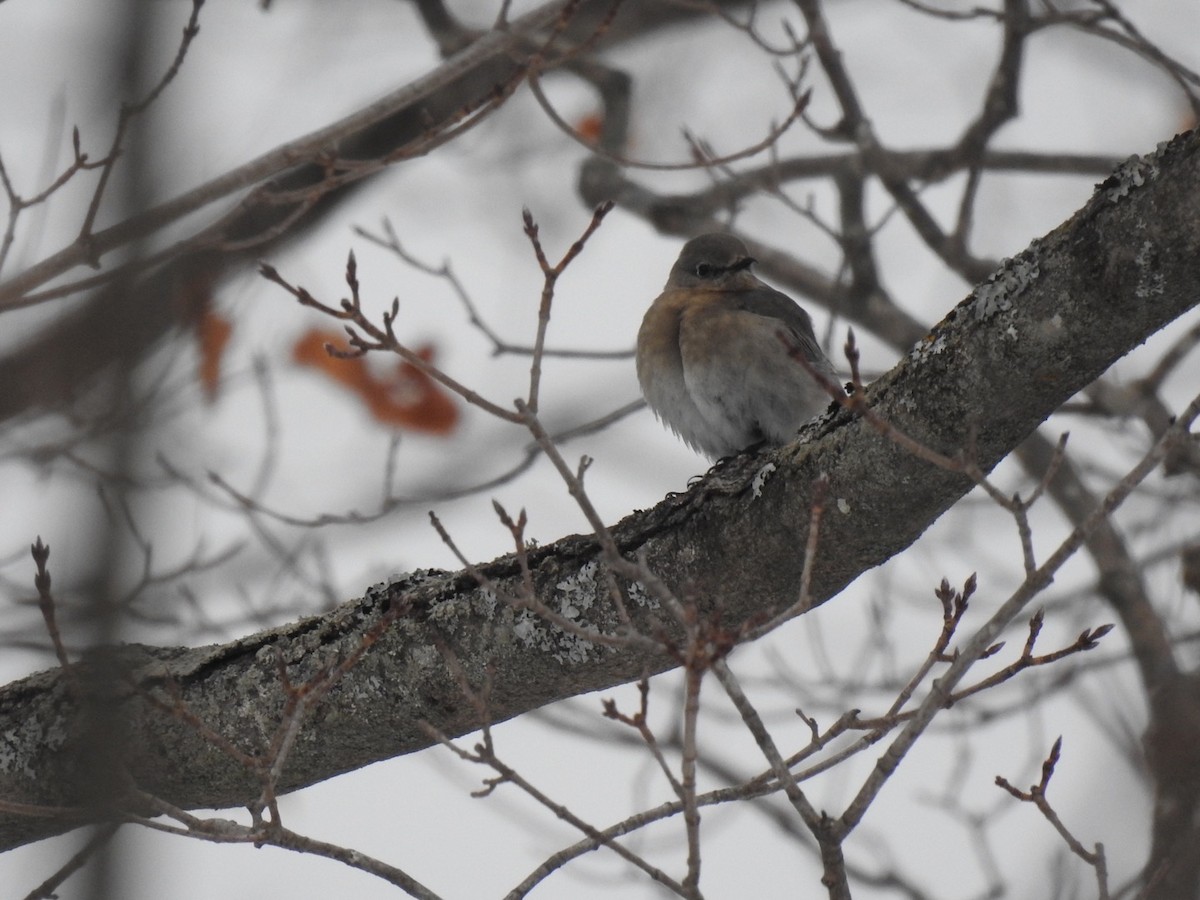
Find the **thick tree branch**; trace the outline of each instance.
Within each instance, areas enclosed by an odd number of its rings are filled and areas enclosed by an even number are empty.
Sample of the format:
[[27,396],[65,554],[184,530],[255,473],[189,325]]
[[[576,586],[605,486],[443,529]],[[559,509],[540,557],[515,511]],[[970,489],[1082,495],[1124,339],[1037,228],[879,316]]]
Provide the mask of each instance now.
[[[425,722],[444,735],[461,735],[481,725],[438,648],[447,646],[474,684],[490,679],[490,712],[500,721],[560,698],[621,683],[674,666],[672,659],[642,647],[604,648],[541,624],[513,629],[516,614],[466,573],[418,572],[346,603],[332,612],[223,645],[199,649],[127,647],[121,652],[130,680],[120,709],[128,719],[131,776],[140,788],[183,808],[238,806],[258,796],[262,787],[241,760],[182,716],[162,711],[176,690],[182,708],[243,753],[264,753],[287,705],[289,688],[317,678],[358,652],[363,654],[312,709],[292,745],[277,790],[292,790],[359,766],[430,745]],[[987,472],[1059,406],[1148,336],[1196,304],[1200,272],[1200,133],[1193,132],[1121,167],[1073,218],[1003,266],[946,317],[896,368],[870,386],[866,395],[876,413],[938,452],[953,454],[972,444],[979,467]],[[814,602],[827,601],[863,572],[903,550],[972,486],[969,479],[917,460],[848,412],[840,411],[808,431],[812,442],[730,461],[683,494],[626,518],[611,530],[622,553],[641,556],[664,584],[683,589],[703,608],[718,608],[731,628],[793,604],[802,578],[812,486],[824,472],[830,504],[809,586]],[[61,832],[88,817],[85,789],[69,762],[76,758],[75,703],[68,679],[58,670],[29,677],[0,691],[0,849]],[[613,634],[619,626],[595,540],[577,535],[526,553],[527,575],[512,556],[476,568],[501,590],[517,593],[522,577],[530,578],[541,602],[556,610],[569,603],[591,627]],[[652,634],[663,620],[642,591],[630,590],[632,624]],[[395,620],[382,632],[376,627],[389,607]],[[28,805],[50,807],[44,816],[29,815]]]

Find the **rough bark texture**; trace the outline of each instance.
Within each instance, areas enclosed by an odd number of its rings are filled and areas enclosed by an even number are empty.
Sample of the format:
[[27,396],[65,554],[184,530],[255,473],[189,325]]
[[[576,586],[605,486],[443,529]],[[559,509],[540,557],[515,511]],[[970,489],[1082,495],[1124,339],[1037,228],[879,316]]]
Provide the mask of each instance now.
[[[125,691],[118,708],[129,726],[128,771],[140,786],[182,807],[243,805],[260,789],[244,767],[203,739],[194,728],[150,707],[139,695],[173,683],[194,715],[247,752],[261,752],[276,728],[286,701],[278,659],[295,685],[353,652],[390,602],[409,608],[309,715],[283,770],[280,790],[294,789],[360,766],[430,745],[420,720],[454,736],[478,728],[478,718],[451,675],[437,644],[449,645],[477,685],[486,666],[493,666],[492,717],[499,721],[560,698],[621,683],[674,666],[668,656],[600,648],[500,603],[465,573],[421,572],[389,585],[378,585],[334,611],[224,645],[197,649],[125,647],[121,658],[139,689]],[[881,416],[934,449],[954,454],[974,431],[977,459],[985,470],[994,466],[1059,406],[1145,338],[1196,304],[1200,279],[1200,133],[1191,133],[1121,167],[1072,219],[1005,264],[867,392]],[[821,472],[829,476],[829,500],[812,592],[823,603],[859,575],[907,547],[971,486],[968,480],[914,458],[859,419],[841,412],[809,429],[809,442],[732,461],[683,494],[625,518],[613,529],[624,552],[642,551],[659,578],[706,608],[720,607],[729,625],[787,607],[796,597],[813,482]],[[50,670],[0,690],[0,799],[45,805],[78,806],[88,792],[78,783],[75,702],[63,672]],[[543,602],[605,631],[616,630],[593,539],[573,535],[531,553],[532,579]],[[0,849],[71,828],[75,819],[0,814]],[[479,568],[504,591],[519,587],[519,566],[507,556]],[[639,625],[649,630],[667,618],[646,601],[635,607]]]

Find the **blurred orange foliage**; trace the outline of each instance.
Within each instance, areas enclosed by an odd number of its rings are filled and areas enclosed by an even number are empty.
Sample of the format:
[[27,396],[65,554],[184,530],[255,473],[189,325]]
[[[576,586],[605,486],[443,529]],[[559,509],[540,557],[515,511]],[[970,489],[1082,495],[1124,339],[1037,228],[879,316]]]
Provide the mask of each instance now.
[[585,116],[578,120],[575,127],[580,137],[590,144],[594,144],[598,143],[602,133],[604,121],[598,114],[593,113]]
[[[457,424],[459,411],[451,396],[423,371],[407,361],[400,361],[392,378],[378,377],[368,369],[365,357],[344,359],[332,356],[325,349],[327,344],[340,351],[350,350],[346,338],[335,332],[313,329],[300,336],[293,348],[293,357],[296,362],[313,368],[357,394],[375,420],[388,425],[439,435],[449,434]],[[415,350],[424,361],[432,362],[435,354],[433,346],[425,344]]]
[[198,375],[205,398],[210,403],[215,400],[219,386],[221,362],[225,348],[232,334],[232,324],[224,317],[206,308],[200,313],[195,326],[199,352],[199,370]]

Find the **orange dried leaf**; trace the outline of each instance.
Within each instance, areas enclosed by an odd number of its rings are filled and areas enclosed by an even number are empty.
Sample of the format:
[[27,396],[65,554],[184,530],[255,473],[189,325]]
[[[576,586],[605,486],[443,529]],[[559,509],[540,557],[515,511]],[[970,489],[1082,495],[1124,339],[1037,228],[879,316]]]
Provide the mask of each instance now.
[[361,363],[361,360],[340,360],[330,356],[325,349],[326,344],[330,344],[341,350],[349,349],[345,337],[336,332],[325,331],[318,329],[311,329],[298,338],[293,346],[293,359],[300,364],[311,366],[330,373],[335,380],[342,380],[334,372],[342,370],[341,366],[334,366],[333,363]]
[[[395,378],[390,387],[390,403],[372,409],[380,420],[432,434],[449,434],[457,424],[459,413],[458,408],[451,396],[425,372],[407,361],[401,361],[398,366]],[[434,349],[430,344],[418,348],[418,355],[427,362],[434,362]]]
[[[364,357],[345,359],[330,356],[325,348],[327,344],[341,350],[349,349],[346,340],[337,333],[314,329],[301,336],[293,347],[293,358],[299,363],[313,367],[358,395],[376,421],[392,426],[440,435],[450,433],[457,424],[459,411],[452,398],[428,374],[406,360],[399,363],[395,375],[390,378],[378,378],[370,371]],[[434,348],[427,344],[416,351],[423,360],[433,362]]]
[[222,356],[232,333],[232,323],[224,317],[208,309],[204,309],[197,320],[195,332],[199,351],[199,368],[198,375],[205,398],[210,403],[215,400],[219,386]]

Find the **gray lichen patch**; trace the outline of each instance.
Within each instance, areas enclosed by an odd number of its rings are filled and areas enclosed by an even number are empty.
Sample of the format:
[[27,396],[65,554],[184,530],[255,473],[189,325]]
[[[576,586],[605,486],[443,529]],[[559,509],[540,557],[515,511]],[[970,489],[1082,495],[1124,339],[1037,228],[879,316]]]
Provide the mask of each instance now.
[[478,588],[459,596],[442,599],[431,605],[428,611],[428,619],[447,634],[455,634],[463,623],[471,624],[481,617],[490,619],[496,611],[497,599],[494,591],[484,588]]
[[598,581],[600,570],[599,564],[594,560],[590,560],[577,571],[556,584],[554,597],[559,606],[559,611],[568,618],[574,618],[583,610],[591,608],[595,604],[600,588]]
[[909,353],[909,360],[915,363],[921,362],[940,354],[946,349],[948,342],[945,334],[929,334],[916,344]]
[[[568,631],[528,610],[522,610],[517,613],[512,630],[514,637],[525,647],[549,655],[558,663],[575,665],[587,662],[600,650],[599,646],[581,635]],[[584,628],[589,627],[587,623],[578,620],[578,610],[569,607],[570,615],[565,609],[562,615]]]
[[987,320],[1012,309],[1014,301],[1038,279],[1040,272],[1039,264],[1031,254],[1026,253],[1014,258],[1005,260],[997,271],[975,289],[973,295],[975,318],[980,321]]
[[659,601],[649,593],[644,585],[640,582],[634,582],[628,586],[628,596],[631,602],[640,608],[654,610],[660,609]]
[[35,778],[37,773],[28,765],[29,756],[21,749],[32,746],[39,747],[48,752],[55,752],[64,748],[68,737],[65,719],[56,717],[45,719],[37,713],[23,720],[18,728],[0,733],[0,775],[7,779],[18,775],[25,778]]
[[1135,294],[1138,298],[1144,300],[1163,295],[1165,286],[1157,255],[1153,243],[1147,240],[1143,242],[1134,260],[1138,275]]
[[752,497],[756,499],[760,497],[768,477],[777,469],[776,464],[772,462],[764,465],[754,474],[751,484]]
[[[511,626],[511,636],[523,647],[550,656],[559,663],[577,664],[587,662],[601,648],[581,633],[595,629],[597,625],[587,613],[595,607],[601,590],[599,564],[594,560],[586,563],[576,571],[556,583],[547,603],[549,609],[578,628],[579,632],[564,627],[533,610],[523,608],[515,610]],[[495,604],[495,596],[490,596],[491,603]]]
[[[1116,203],[1130,193],[1158,177],[1156,154],[1145,157],[1131,156],[1119,165],[1109,177],[1099,187],[1102,195],[1112,203]],[[1164,143],[1159,145],[1158,153],[1165,147]]]

